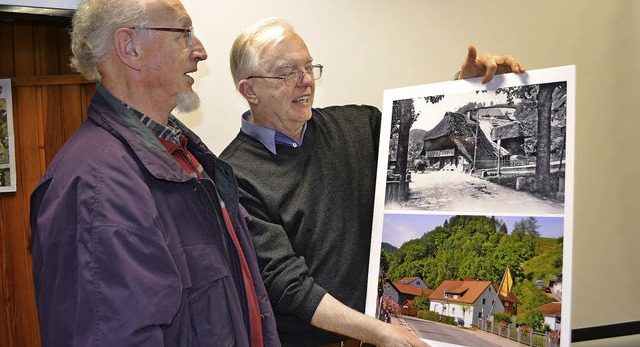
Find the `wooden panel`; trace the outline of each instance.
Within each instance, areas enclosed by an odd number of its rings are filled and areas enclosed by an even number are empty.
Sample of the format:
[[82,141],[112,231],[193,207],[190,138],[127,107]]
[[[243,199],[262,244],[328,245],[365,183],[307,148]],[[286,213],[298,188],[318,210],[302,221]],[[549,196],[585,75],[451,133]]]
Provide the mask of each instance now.
[[78,85],[62,86],[62,110],[63,118],[62,122],[64,131],[63,134],[66,139],[72,136],[86,118],[86,113],[87,109],[84,105],[86,104],[86,91],[87,87],[91,87],[92,90],[95,89],[93,84],[87,85]]
[[[58,75],[70,69],[62,66],[68,65],[68,54],[69,48],[68,44],[69,40],[62,37],[68,37],[68,34],[61,37],[60,32],[65,28],[59,28],[43,25],[34,28],[34,43],[36,58],[35,63],[36,71],[35,75]],[[65,53],[60,53],[61,44],[66,44]],[[64,62],[60,59],[66,59]]]
[[10,197],[7,195],[16,195],[11,193],[9,194],[3,194],[6,198],[0,198],[0,259],[4,260],[0,262],[0,346],[17,346],[14,342],[14,334],[13,322],[11,318],[12,312],[15,308],[13,297],[14,287],[15,287],[12,274],[12,268],[10,258],[12,253],[9,242],[9,228],[8,224],[9,216],[8,206]]
[[25,24],[14,24],[13,29],[14,27],[14,58],[15,76],[31,76],[35,75],[35,62],[33,40],[33,27]]
[[56,86],[49,86],[40,90],[39,94],[42,99],[41,104],[44,108],[43,119],[44,147],[45,155],[45,162],[47,166],[67,139],[64,136],[64,129],[62,121],[64,117],[61,107],[61,102],[60,87]]
[[49,37],[53,34],[46,27],[40,26],[33,27],[33,37],[35,58],[34,63],[35,71],[34,75],[52,75],[57,74],[58,62],[58,56],[56,51],[57,43]]
[[10,23],[6,23],[0,22],[0,47],[3,47],[0,50],[0,76],[11,76],[15,75],[13,54],[13,27]]
[[57,74],[64,75],[73,74],[76,72],[69,66],[71,54],[70,45],[70,38],[69,34],[70,28],[65,27],[63,28],[53,28],[50,30],[57,30],[56,34],[58,38],[57,43],[57,47],[59,66]]
[[40,86],[47,85],[57,85],[80,84],[85,84],[90,83],[80,75],[50,75],[48,76],[17,76],[11,78],[12,86],[23,86],[36,85]]

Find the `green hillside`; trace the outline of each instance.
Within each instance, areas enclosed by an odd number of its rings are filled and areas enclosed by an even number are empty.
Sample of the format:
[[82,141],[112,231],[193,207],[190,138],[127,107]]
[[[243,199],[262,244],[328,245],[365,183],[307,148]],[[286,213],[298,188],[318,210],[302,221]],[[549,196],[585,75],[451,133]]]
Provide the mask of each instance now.
[[458,215],[451,218],[432,230],[426,230],[421,238],[407,241],[393,253],[385,251],[381,262],[385,274],[393,281],[406,277],[418,276],[431,288],[436,288],[444,280],[463,278],[478,278],[499,284],[508,266],[514,281],[514,292],[522,303],[519,307],[518,319],[524,318],[527,312],[552,300],[536,285],[535,280],[540,279],[545,281],[562,272],[562,239],[541,238],[538,231],[539,227],[534,217],[525,217],[514,225],[513,230],[509,230],[502,221],[493,217],[479,216],[462,216]]

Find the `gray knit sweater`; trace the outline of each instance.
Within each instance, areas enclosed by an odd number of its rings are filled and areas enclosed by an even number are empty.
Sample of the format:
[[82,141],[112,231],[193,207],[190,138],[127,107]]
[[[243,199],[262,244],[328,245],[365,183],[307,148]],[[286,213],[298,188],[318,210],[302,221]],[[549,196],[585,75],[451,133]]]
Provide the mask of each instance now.
[[381,114],[376,107],[351,105],[323,108],[308,121],[303,144],[297,148],[279,145],[275,156],[258,141],[241,131],[220,156],[232,166],[238,179],[242,204],[254,218],[249,225],[252,235],[264,281],[275,311],[278,329],[283,345],[300,346],[311,346],[330,343],[343,337],[324,332],[308,325],[323,295],[327,292],[343,303],[359,311],[364,312],[372,223],[377,157]]

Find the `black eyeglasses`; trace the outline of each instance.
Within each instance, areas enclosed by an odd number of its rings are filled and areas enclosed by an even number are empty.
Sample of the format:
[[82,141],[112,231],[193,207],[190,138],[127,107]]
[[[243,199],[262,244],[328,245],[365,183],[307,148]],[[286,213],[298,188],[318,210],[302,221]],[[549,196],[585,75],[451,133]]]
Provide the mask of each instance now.
[[177,32],[187,34],[186,36],[187,40],[187,45],[190,46],[193,44],[194,36],[195,36],[194,31],[194,26],[187,28],[181,28],[159,27],[132,27],[129,29],[136,30],[147,30],[160,31]]
[[303,81],[306,72],[313,80],[318,80],[322,75],[323,67],[320,63],[312,66],[305,68],[304,71],[300,70],[294,70],[285,75],[281,76],[255,76],[255,75],[247,77],[247,79],[257,78],[276,79],[280,79],[284,80],[285,84],[290,87],[294,87],[299,85]]

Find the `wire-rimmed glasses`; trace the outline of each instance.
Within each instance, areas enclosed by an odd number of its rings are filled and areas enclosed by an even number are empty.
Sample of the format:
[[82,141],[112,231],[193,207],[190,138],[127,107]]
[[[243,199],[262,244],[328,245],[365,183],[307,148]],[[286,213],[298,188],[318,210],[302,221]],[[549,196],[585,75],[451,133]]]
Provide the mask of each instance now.
[[285,75],[279,76],[263,76],[253,75],[246,78],[247,79],[257,78],[276,79],[280,79],[284,80],[285,84],[290,87],[294,87],[299,85],[303,81],[306,72],[313,80],[318,80],[322,76],[323,66],[324,65],[318,64],[304,68],[306,69],[302,70],[295,69]]

